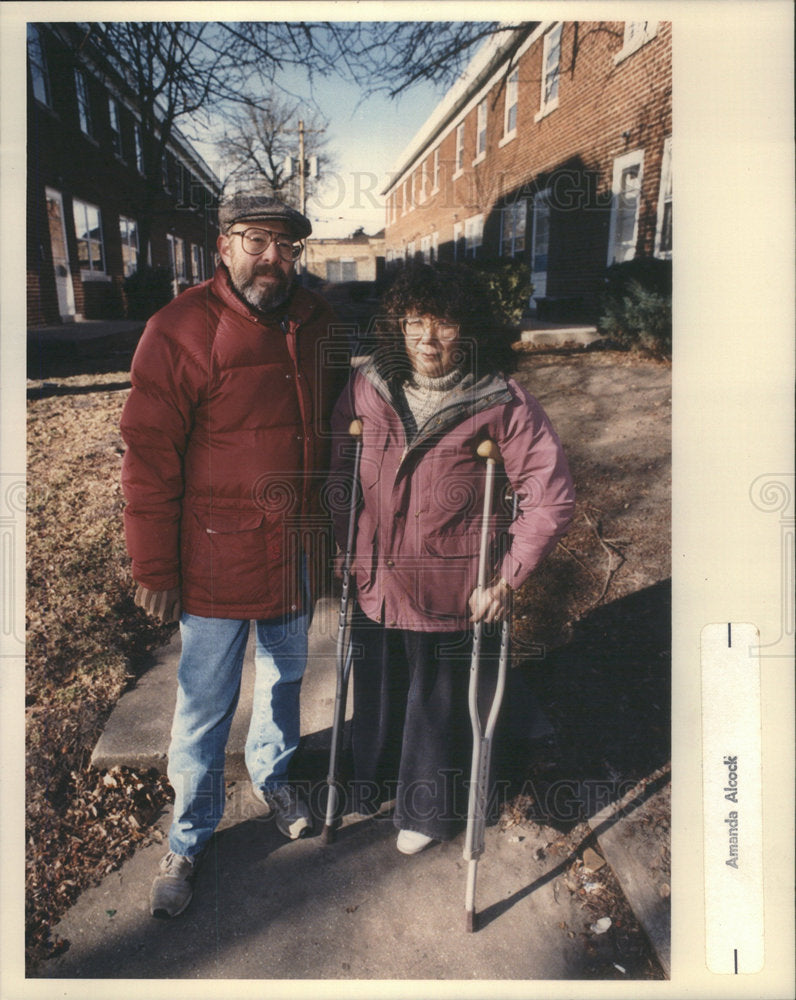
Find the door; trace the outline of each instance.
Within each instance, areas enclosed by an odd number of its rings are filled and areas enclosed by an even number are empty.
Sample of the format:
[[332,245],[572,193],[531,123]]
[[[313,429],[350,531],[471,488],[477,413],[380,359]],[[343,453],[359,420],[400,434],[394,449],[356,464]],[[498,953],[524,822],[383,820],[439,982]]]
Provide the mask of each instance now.
[[64,220],[62,193],[47,187],[45,191],[50,241],[54,270],[59,312],[62,322],[71,322],[75,320],[76,310],[68,253]]
[[533,299],[537,301],[546,296],[546,291],[550,234],[550,218],[549,189],[535,194],[533,204],[533,218],[531,252],[531,281],[533,285]]

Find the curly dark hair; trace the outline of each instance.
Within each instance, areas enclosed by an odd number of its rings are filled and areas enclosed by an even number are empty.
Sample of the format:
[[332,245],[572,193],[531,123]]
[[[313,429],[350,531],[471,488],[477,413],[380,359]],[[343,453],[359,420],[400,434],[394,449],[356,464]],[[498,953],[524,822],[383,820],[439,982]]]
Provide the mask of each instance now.
[[474,267],[461,264],[439,264],[411,263],[401,267],[382,300],[384,312],[376,329],[383,355],[390,355],[398,368],[410,368],[400,321],[407,314],[427,315],[459,323],[463,363],[478,376],[500,373],[509,374],[516,366],[516,356],[511,346],[512,334],[498,318],[488,287]]

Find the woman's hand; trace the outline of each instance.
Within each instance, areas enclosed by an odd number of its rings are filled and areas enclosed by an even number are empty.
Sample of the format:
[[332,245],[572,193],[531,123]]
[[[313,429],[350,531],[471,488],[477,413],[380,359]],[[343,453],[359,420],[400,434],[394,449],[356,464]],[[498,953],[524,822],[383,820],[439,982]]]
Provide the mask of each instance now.
[[486,623],[490,623],[503,620],[506,616],[509,608],[511,589],[505,579],[501,578],[498,581],[484,588],[476,587],[469,599],[469,606],[472,613],[470,621],[474,623],[482,620]]

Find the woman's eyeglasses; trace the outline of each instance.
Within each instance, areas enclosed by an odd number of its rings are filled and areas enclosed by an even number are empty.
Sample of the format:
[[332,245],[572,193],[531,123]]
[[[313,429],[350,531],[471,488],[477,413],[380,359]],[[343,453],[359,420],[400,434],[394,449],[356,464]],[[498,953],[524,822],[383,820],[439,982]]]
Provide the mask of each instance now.
[[436,320],[420,317],[412,316],[404,317],[401,324],[404,335],[409,340],[419,340],[427,333],[432,334],[441,342],[452,342],[458,337],[460,330],[459,324],[445,320]]

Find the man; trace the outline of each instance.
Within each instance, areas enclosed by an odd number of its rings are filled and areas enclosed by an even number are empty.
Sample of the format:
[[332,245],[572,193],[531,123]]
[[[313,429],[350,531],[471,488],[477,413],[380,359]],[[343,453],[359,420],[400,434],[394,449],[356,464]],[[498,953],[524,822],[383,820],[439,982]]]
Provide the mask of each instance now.
[[299,739],[299,691],[306,662],[310,604],[305,533],[299,528],[314,502],[310,479],[323,468],[324,429],[334,398],[328,367],[319,364],[319,341],[328,335],[332,314],[322,299],[296,284],[295,265],[312,225],[301,213],[271,198],[238,195],[219,208],[218,267],[212,279],[186,291],[150,318],[132,362],[132,389],[123,412],[125,528],[138,605],[165,622],[179,620],[182,640],[177,699],[169,750],[168,776],[175,792],[174,818],[169,835],[169,850],[151,887],[150,910],[158,918],[175,917],[188,906],[198,864],[224,809],[224,752],[240,689],[241,671],[251,620],[256,632],[254,700],[245,756],[255,795],[268,806],[281,833],[292,839],[307,833],[312,823],[308,807],[287,777],[287,767]]

